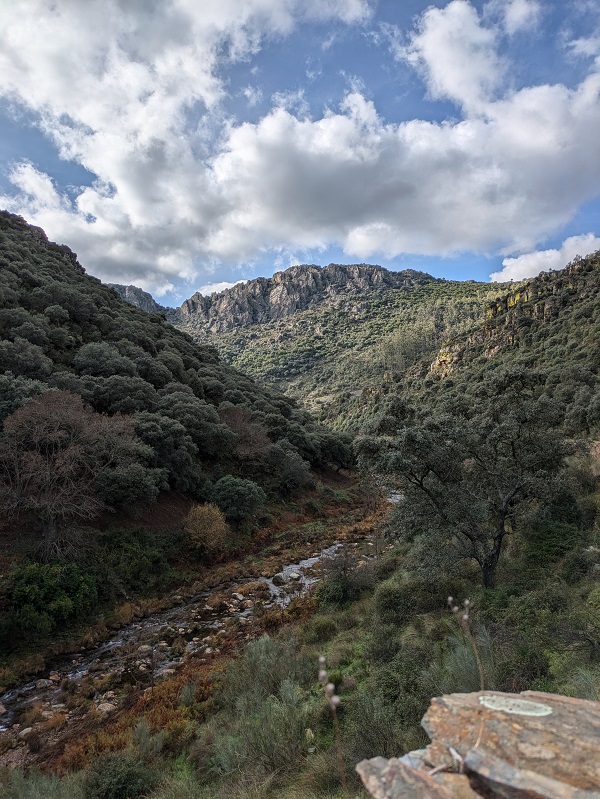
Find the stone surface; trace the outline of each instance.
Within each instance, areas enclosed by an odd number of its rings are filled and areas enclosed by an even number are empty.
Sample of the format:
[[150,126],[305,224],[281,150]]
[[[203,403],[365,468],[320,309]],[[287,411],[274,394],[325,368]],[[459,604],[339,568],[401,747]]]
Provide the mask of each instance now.
[[123,299],[136,307],[149,313],[160,313],[164,311],[163,307],[156,303],[151,295],[140,288],[132,285],[111,284],[109,286],[116,290]]
[[187,300],[176,313],[180,322],[189,324],[206,332],[217,333],[280,319],[310,307],[331,301],[343,294],[350,295],[387,287],[391,289],[417,285],[435,281],[431,276],[410,269],[392,273],[380,266],[361,264],[346,265],[330,264],[324,268],[314,265],[298,265],[274,274],[271,278],[259,278],[208,296],[197,293]]
[[427,748],[392,760],[377,758],[359,763],[357,769],[367,789],[377,799],[472,799],[479,796],[488,799],[600,799],[600,703],[538,692],[524,692],[518,695],[495,692],[481,692],[469,694],[452,694],[433,699],[422,723],[432,742]]
[[107,714],[112,712],[116,709],[116,705],[107,702],[103,702],[98,704],[96,708],[98,712]]
[[[433,765],[454,765],[450,746],[464,759],[473,747],[518,768],[530,768],[542,775],[568,783],[585,790],[600,790],[600,703],[538,692],[527,692],[517,695],[484,692],[472,694],[453,694],[434,699],[422,722],[432,741],[427,750],[427,757]],[[498,696],[505,701],[504,705],[497,703]]]

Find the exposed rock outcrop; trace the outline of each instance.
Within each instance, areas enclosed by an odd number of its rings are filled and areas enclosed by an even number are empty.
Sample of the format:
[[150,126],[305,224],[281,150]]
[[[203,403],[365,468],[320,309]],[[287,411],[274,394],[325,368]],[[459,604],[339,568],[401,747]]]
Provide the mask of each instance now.
[[206,297],[197,292],[180,307],[180,322],[206,332],[221,333],[237,327],[247,327],[280,319],[315,305],[332,301],[341,296],[355,295],[378,289],[395,289],[414,286],[434,281],[434,277],[410,269],[392,273],[380,266],[363,264],[347,265],[331,264],[322,268],[315,265],[299,265],[274,274],[272,278],[259,278]]
[[434,699],[422,722],[432,742],[426,749],[388,760],[381,757],[363,761],[356,767],[364,784],[375,799],[479,799],[600,799],[600,703],[539,692],[527,691],[517,695],[489,691],[470,694],[453,694]]
[[144,291],[140,288],[133,285],[123,285],[110,283],[109,286],[116,290],[119,295],[126,301],[132,305],[140,309],[149,313],[163,313],[168,310],[157,303],[149,293]]

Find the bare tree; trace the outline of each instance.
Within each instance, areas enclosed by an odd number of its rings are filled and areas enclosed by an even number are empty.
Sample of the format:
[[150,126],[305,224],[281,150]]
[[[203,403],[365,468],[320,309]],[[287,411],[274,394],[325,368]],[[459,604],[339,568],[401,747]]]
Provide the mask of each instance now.
[[40,522],[43,541],[43,554],[48,559],[53,553],[59,524],[79,519],[91,519],[108,506],[102,496],[111,472],[138,461],[148,450],[134,438],[132,421],[120,415],[109,417],[96,413],[77,395],[62,391],[50,391],[22,406],[5,420],[3,432],[0,438],[0,499],[3,508],[9,515],[30,514]]

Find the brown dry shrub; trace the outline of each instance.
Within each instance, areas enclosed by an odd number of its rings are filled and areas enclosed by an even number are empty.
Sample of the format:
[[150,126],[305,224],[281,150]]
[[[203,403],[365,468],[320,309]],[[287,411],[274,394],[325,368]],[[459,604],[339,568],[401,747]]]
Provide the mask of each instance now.
[[190,510],[184,520],[183,527],[195,549],[202,555],[209,555],[214,556],[223,554],[231,533],[229,526],[222,511],[213,504],[208,503],[201,505],[194,505]]

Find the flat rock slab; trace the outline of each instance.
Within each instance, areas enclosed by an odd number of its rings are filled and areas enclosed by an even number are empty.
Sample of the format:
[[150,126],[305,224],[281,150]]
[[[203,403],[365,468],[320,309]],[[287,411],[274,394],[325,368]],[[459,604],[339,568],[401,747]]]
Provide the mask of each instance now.
[[520,694],[509,694],[489,691],[469,694],[452,694],[433,699],[422,723],[433,742],[427,748],[426,758],[435,766],[445,764],[450,767],[456,767],[456,758],[452,753],[451,748],[464,760],[472,749],[498,759],[517,769],[526,769],[586,791],[600,791],[600,703],[539,692],[524,692]]
[[397,759],[375,758],[358,764],[357,769],[368,791],[377,799],[540,799],[600,799],[600,703],[538,692],[514,694],[487,691],[470,694],[452,694],[433,699],[422,723],[433,742],[425,749]]
[[431,775],[426,771],[413,768],[405,764],[399,759],[393,758],[389,760],[379,757],[360,762],[356,768],[366,788],[375,799],[445,799],[481,799],[470,786],[468,778],[464,775],[439,773]]

